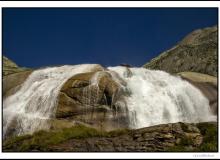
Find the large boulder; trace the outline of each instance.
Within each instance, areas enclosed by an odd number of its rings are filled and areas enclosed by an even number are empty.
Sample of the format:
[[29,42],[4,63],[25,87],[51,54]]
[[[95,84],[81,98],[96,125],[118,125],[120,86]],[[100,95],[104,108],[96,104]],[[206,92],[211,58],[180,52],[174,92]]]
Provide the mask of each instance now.
[[67,119],[71,119],[77,122],[82,122],[94,126],[99,129],[110,130],[123,127],[128,127],[127,117],[127,112],[126,107],[122,107],[116,103],[118,99],[122,100],[122,90],[119,84],[114,81],[111,75],[108,71],[100,71],[96,72],[90,72],[86,73],[78,74],[69,79],[63,86],[60,93],[59,98],[58,104],[56,112],[56,118],[60,119],[64,118]]

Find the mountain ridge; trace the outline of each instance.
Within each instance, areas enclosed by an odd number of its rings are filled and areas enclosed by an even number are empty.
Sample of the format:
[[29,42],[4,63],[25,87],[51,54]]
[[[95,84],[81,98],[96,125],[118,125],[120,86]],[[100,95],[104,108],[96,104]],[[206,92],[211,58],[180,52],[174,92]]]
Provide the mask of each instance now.
[[186,36],[178,43],[170,49],[166,51],[163,52],[156,57],[151,60],[147,63],[142,66],[145,68],[158,70],[162,70],[171,73],[177,73],[186,71],[190,71],[195,72],[207,74],[213,76],[217,77],[217,70],[218,72],[217,63],[217,53],[218,43],[217,39],[218,31],[216,24],[215,26],[202,29],[198,29],[190,33]]

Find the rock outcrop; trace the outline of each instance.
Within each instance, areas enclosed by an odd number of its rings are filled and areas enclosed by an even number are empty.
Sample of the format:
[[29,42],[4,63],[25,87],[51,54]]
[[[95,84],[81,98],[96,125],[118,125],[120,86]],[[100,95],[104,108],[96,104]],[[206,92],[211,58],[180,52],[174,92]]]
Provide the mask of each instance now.
[[65,118],[84,123],[94,126],[99,129],[110,130],[123,127],[123,128],[128,126],[127,117],[127,111],[120,107],[115,104],[116,100],[121,98],[121,93],[122,91],[119,85],[112,78],[111,74],[106,71],[99,71],[97,72],[93,72],[78,74],[69,79],[64,85],[61,90],[59,97],[59,102],[57,108],[56,114],[56,118],[60,119]]
[[217,51],[218,45],[218,33],[217,26],[213,26],[215,27],[203,28],[205,29],[199,29],[194,31],[188,35],[179,43],[175,46],[168,50],[162,53],[157,57],[153,59],[149,62],[144,65],[143,67],[151,69],[162,70],[163,70],[170,73],[177,73],[187,71],[202,73],[217,77],[218,67]]
[[29,151],[36,152],[40,151],[71,152],[151,152],[192,151],[196,152],[201,151],[211,151],[217,152],[218,148],[217,141],[218,131],[216,122],[208,122],[204,123],[192,124],[184,123],[162,124],[160,125],[133,130],[118,130],[110,132],[102,132],[89,128],[81,126],[58,131],[54,132],[38,132],[32,135],[28,135],[20,137],[16,137],[8,140],[3,143],[3,151],[6,152],[24,151],[25,152]]
[[218,82],[216,77],[214,76],[212,76],[205,74],[194,72],[181,72],[176,75],[179,75],[184,78],[195,82],[208,83],[212,84],[216,86],[217,86],[217,84]]
[[24,71],[11,74],[3,76],[3,97],[6,97],[11,95],[16,92],[27,78],[32,72],[31,70],[26,70],[28,71]]
[[15,73],[21,72],[26,70],[30,70],[29,69],[22,67],[20,67],[15,63],[11,60],[4,56],[3,57],[3,76],[9,75]]
[[82,141],[82,140],[73,139],[69,141],[62,143],[58,145],[51,146],[51,149],[57,151],[93,151],[104,152],[108,151],[109,152],[113,151],[120,152],[130,152],[134,151],[138,152],[159,151],[165,151],[174,146],[180,144],[183,140],[190,139],[192,144],[187,144],[186,148],[192,147],[196,148],[196,147],[200,146],[203,140],[203,136],[201,134],[199,129],[195,125],[180,123],[175,124],[167,124],[144,128],[136,130],[129,131],[126,133],[119,136],[106,138],[104,137],[95,137],[87,138]]
[[27,68],[21,67],[20,67],[15,63],[11,60],[4,56],[3,55],[2,61],[3,59],[3,80],[2,78],[3,84],[3,97],[6,97],[16,92],[19,88],[21,84],[25,81],[29,74],[30,75],[32,71],[32,70]]
[[196,87],[208,98],[209,102],[209,104],[213,113],[213,114],[217,115],[218,113],[218,93],[217,78],[213,76],[211,76],[204,74],[193,72],[182,72],[177,74],[182,77],[182,78],[186,80]]

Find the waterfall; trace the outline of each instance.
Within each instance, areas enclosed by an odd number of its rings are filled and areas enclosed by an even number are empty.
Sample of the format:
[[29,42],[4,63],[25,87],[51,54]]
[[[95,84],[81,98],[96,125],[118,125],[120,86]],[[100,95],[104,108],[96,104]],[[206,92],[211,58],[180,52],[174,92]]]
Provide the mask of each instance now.
[[[126,89],[130,92],[129,96],[125,96],[124,98],[126,102],[129,113],[130,127],[133,128],[138,128],[161,124],[179,122],[191,122],[193,123],[207,121],[216,121],[216,116],[212,116],[210,108],[208,99],[195,87],[188,82],[176,76],[173,76],[163,71],[155,70],[150,70],[143,68],[130,68],[124,67],[118,66],[120,67],[107,67],[112,72],[116,72],[126,83]],[[115,81],[119,82],[118,80]]]
[[16,135],[20,135],[26,133],[32,133],[37,130],[44,129],[48,129],[49,125],[48,121],[53,118],[55,113],[58,95],[60,90],[62,86],[68,79],[77,74],[91,71],[99,67],[99,65],[93,64],[84,64],[82,65],[77,65],[71,66],[67,65],[59,67],[51,67],[34,71],[26,80],[21,87],[19,91],[12,95],[6,98],[3,102],[3,137],[6,135],[11,126],[15,127],[14,130],[16,130]]
[[[208,99],[196,88],[186,81],[181,79],[180,77],[174,76],[162,71],[156,71],[143,68],[110,67],[109,67],[108,70],[98,72],[91,78],[89,87],[83,90],[86,99],[86,105],[97,104],[98,99],[91,99],[92,96],[90,90],[94,88],[97,92],[92,92],[98,95],[99,87],[100,75],[105,72],[111,75],[112,79],[117,83],[124,92],[119,92],[113,95],[112,99],[115,105],[119,105],[128,111],[128,116],[130,128],[138,128],[167,123],[180,122],[192,122],[215,121],[216,117],[211,114]],[[36,70],[29,76],[18,91],[12,95],[6,98],[3,102],[3,138],[11,128],[16,131],[16,135],[31,133],[43,129],[47,129],[51,126],[47,122],[55,116],[57,101],[61,87],[71,77],[79,73],[91,72],[100,67],[99,65],[93,64],[84,64],[71,66],[67,65],[59,67],[52,67]],[[123,100],[120,98],[122,94]]]

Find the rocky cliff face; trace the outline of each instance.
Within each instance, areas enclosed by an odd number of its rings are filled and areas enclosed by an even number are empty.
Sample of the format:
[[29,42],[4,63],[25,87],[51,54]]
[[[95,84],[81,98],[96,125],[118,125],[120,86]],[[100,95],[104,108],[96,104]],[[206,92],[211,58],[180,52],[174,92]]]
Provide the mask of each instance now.
[[143,67],[151,69],[163,70],[170,73],[177,73],[186,71],[190,71],[202,73],[214,76],[217,76],[218,66],[217,53],[218,43],[217,39],[218,35],[217,26],[213,26],[215,27],[203,28],[205,29],[199,29],[194,31],[188,35],[179,43],[175,46],[168,50],[162,53],[157,57],[153,59],[149,62],[144,65]]

